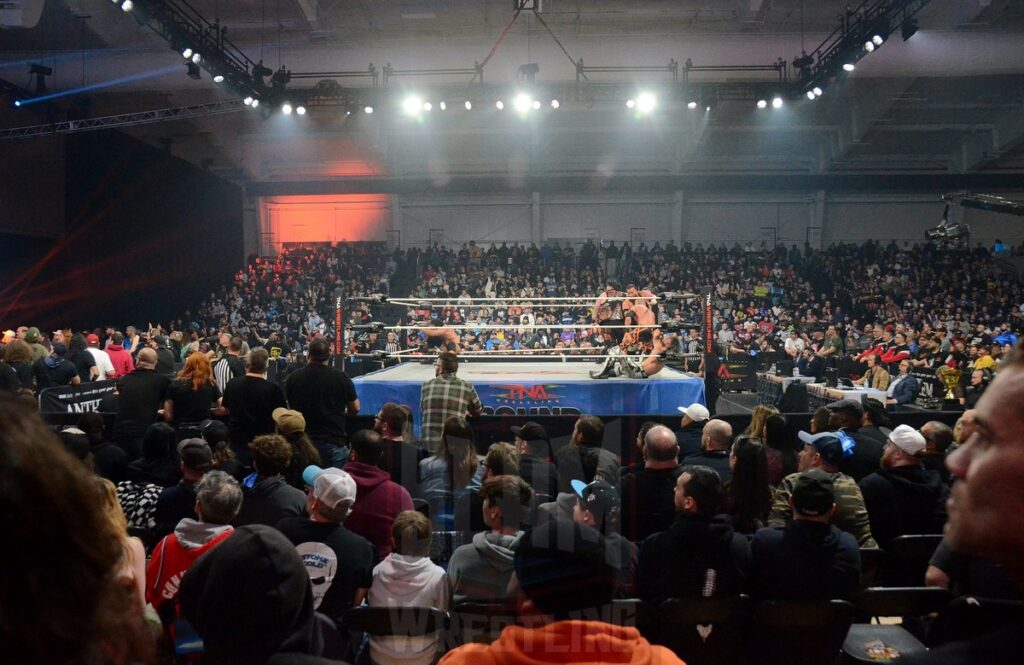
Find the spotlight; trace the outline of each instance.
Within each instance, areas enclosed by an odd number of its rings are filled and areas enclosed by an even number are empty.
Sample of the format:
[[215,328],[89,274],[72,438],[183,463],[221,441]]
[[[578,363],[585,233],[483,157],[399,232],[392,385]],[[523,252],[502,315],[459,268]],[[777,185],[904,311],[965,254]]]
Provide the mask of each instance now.
[[466,110],[470,110],[472,109],[472,105],[471,101],[467,101],[469,100],[465,101],[464,106]]
[[364,113],[368,114],[368,115],[373,113],[375,109],[371,106],[367,106],[365,107],[364,108]]
[[656,97],[650,93],[643,93],[638,96],[636,103],[637,109],[640,113],[646,114],[652,112],[657,103]]
[[773,108],[778,109],[783,106],[783,99],[777,96],[773,98],[771,103]]
[[428,112],[432,110],[433,106],[430,102],[424,102],[422,107],[424,111]]
[[628,109],[634,109],[636,105],[636,104],[635,100],[631,99],[627,100],[626,105]]
[[184,59],[191,59],[192,56],[194,52],[192,48],[187,47],[181,51],[181,54]]
[[842,67],[844,71],[849,72],[851,72],[855,70],[855,64],[851,63],[845,63]]
[[259,105],[261,100],[257,99],[253,99],[251,106],[256,109]]
[[767,100],[763,99],[759,99],[756,104],[757,108],[762,109],[766,108],[768,104]]
[[196,64],[200,63],[202,59],[201,55],[198,53],[194,53],[191,58],[191,61]]
[[870,41],[865,42],[864,47],[865,51],[869,53],[874,51],[875,49],[875,45],[872,41],[868,40]]
[[809,100],[813,100],[817,98],[816,97],[815,93],[811,90],[810,90],[806,92],[806,95]]
[[302,105],[298,105],[295,110],[298,115],[305,115],[306,113],[306,108]]
[[539,110],[541,106],[541,104],[538,100],[534,100],[531,105],[533,110]]
[[697,108],[698,104],[696,101],[689,101],[687,105],[688,109],[693,110]]
[[901,35],[903,40],[906,41],[910,39],[918,30],[918,23],[916,18],[909,18],[901,24]]
[[422,100],[418,97],[413,95],[407,97],[403,100],[402,107],[404,113],[409,116],[415,116],[419,114],[423,106]]
[[224,80],[224,76],[220,74],[218,74],[213,77],[213,81],[216,83],[222,83]]
[[871,40],[875,46],[880,46],[884,43],[884,39],[881,35],[875,34],[876,35],[872,36]]
[[817,97],[818,97],[822,96],[823,92],[822,88],[815,86],[812,90],[813,94]]
[[187,72],[188,77],[194,80],[199,80],[201,79],[199,66],[191,62],[186,62]]
[[558,99],[555,99],[551,100],[550,104],[553,109],[557,109],[560,107],[560,103]]
[[711,106],[709,105],[705,107],[706,112],[710,112],[711,110]]
[[440,110],[444,111],[447,109],[446,102],[442,101],[439,104],[439,106]]
[[243,99],[243,104],[247,106],[252,106],[254,102],[255,101],[253,97],[249,96],[248,96]]
[[524,93],[521,93],[516,95],[513,101],[513,107],[517,113],[523,114],[528,112],[532,105],[532,101],[530,97]]
[[130,0],[123,0],[125,1],[121,4],[121,8],[123,12],[129,12],[134,8],[134,3]]
[[281,111],[287,116],[293,112],[293,108],[291,104],[286,101],[281,107]]
[[16,107],[20,107],[22,104],[21,100],[15,100],[13,104]]
[[496,101],[496,107],[499,111],[504,109],[504,105],[503,101],[499,99],[499,100]]

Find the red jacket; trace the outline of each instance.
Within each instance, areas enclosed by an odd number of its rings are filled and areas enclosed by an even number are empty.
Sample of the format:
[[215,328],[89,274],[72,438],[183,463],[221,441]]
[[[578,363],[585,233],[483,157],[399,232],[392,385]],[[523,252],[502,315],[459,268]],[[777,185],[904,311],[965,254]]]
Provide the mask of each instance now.
[[116,374],[115,379],[134,371],[134,362],[130,353],[124,350],[122,345],[109,344],[105,350],[110,358]]
[[344,526],[351,531],[367,539],[375,548],[376,562],[380,562],[392,552],[393,542],[391,531],[394,519],[400,512],[414,509],[411,496],[405,488],[391,480],[390,473],[375,466],[351,461],[343,469],[352,476],[357,486],[357,497],[351,513],[345,521]]
[[156,608],[165,602],[177,598],[182,577],[195,560],[231,535],[233,531],[232,526],[210,524],[186,518],[179,522],[174,532],[163,538],[155,547],[149,564],[146,571],[146,600]]

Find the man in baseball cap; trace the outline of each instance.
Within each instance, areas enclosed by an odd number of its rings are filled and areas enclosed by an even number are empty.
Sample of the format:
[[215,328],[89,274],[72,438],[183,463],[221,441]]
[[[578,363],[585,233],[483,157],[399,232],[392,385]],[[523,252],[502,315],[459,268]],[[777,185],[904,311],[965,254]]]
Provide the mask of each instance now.
[[595,480],[588,484],[580,480],[572,480],[571,485],[578,498],[573,511],[573,520],[578,524],[594,528],[603,535],[607,554],[606,559],[617,572],[617,579],[620,592],[627,596],[635,595],[634,582],[639,551],[637,546],[621,535],[619,528],[621,509],[620,497],[615,487],[603,480]]
[[680,424],[680,430],[675,433],[680,449],[680,460],[690,455],[700,452],[704,425],[710,417],[709,410],[703,405],[699,403],[694,403],[687,406],[677,406],[678,411],[683,414]]
[[834,598],[848,598],[858,589],[860,581],[860,563],[858,546],[854,537],[829,524],[836,511],[834,483],[831,475],[817,467],[800,474],[793,484],[789,502],[793,512],[792,521],[785,526],[758,530],[751,542],[753,592],[757,599],[795,601],[826,600]]
[[885,445],[880,470],[864,478],[860,483],[871,524],[872,532],[883,549],[896,537],[913,534],[941,534],[947,517],[945,504],[949,492],[938,473],[923,467],[921,458],[927,441],[917,430],[905,424],[897,427],[891,432]]
[[558,477],[557,468],[550,461],[551,454],[550,441],[545,428],[538,423],[530,421],[521,426],[512,426],[510,429],[515,438],[514,443],[520,455],[520,476],[530,484],[535,493],[546,495],[545,501],[553,500],[558,493]]
[[795,487],[805,473],[816,469],[828,476],[832,481],[836,509],[831,523],[841,530],[850,533],[861,547],[878,547],[872,536],[868,515],[860,489],[853,479],[839,470],[840,466],[852,451],[854,444],[843,432],[823,432],[816,434],[800,431],[798,437],[804,445],[798,456],[798,472],[785,477],[776,492],[768,522],[771,527],[784,527],[793,517],[793,509],[790,503]]

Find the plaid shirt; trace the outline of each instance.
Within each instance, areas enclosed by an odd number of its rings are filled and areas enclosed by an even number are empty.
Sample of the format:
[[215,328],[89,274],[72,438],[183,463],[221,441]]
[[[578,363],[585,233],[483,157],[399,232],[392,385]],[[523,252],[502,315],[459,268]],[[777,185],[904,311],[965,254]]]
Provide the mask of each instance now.
[[423,385],[421,393],[420,410],[423,417],[421,435],[421,441],[430,451],[438,450],[444,422],[448,418],[454,416],[478,415],[482,410],[482,404],[472,384],[459,378],[453,373],[444,373],[428,381]]

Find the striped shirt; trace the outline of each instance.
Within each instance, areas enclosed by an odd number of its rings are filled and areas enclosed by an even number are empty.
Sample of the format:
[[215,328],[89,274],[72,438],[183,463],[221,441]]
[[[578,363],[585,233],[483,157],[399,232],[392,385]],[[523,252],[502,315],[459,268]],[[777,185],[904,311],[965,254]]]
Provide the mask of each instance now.
[[437,452],[439,445],[444,423],[447,418],[454,416],[464,417],[468,414],[479,415],[483,408],[477,393],[472,384],[459,378],[453,373],[444,373],[426,382],[421,391],[420,410],[423,417],[420,442],[432,452]]

